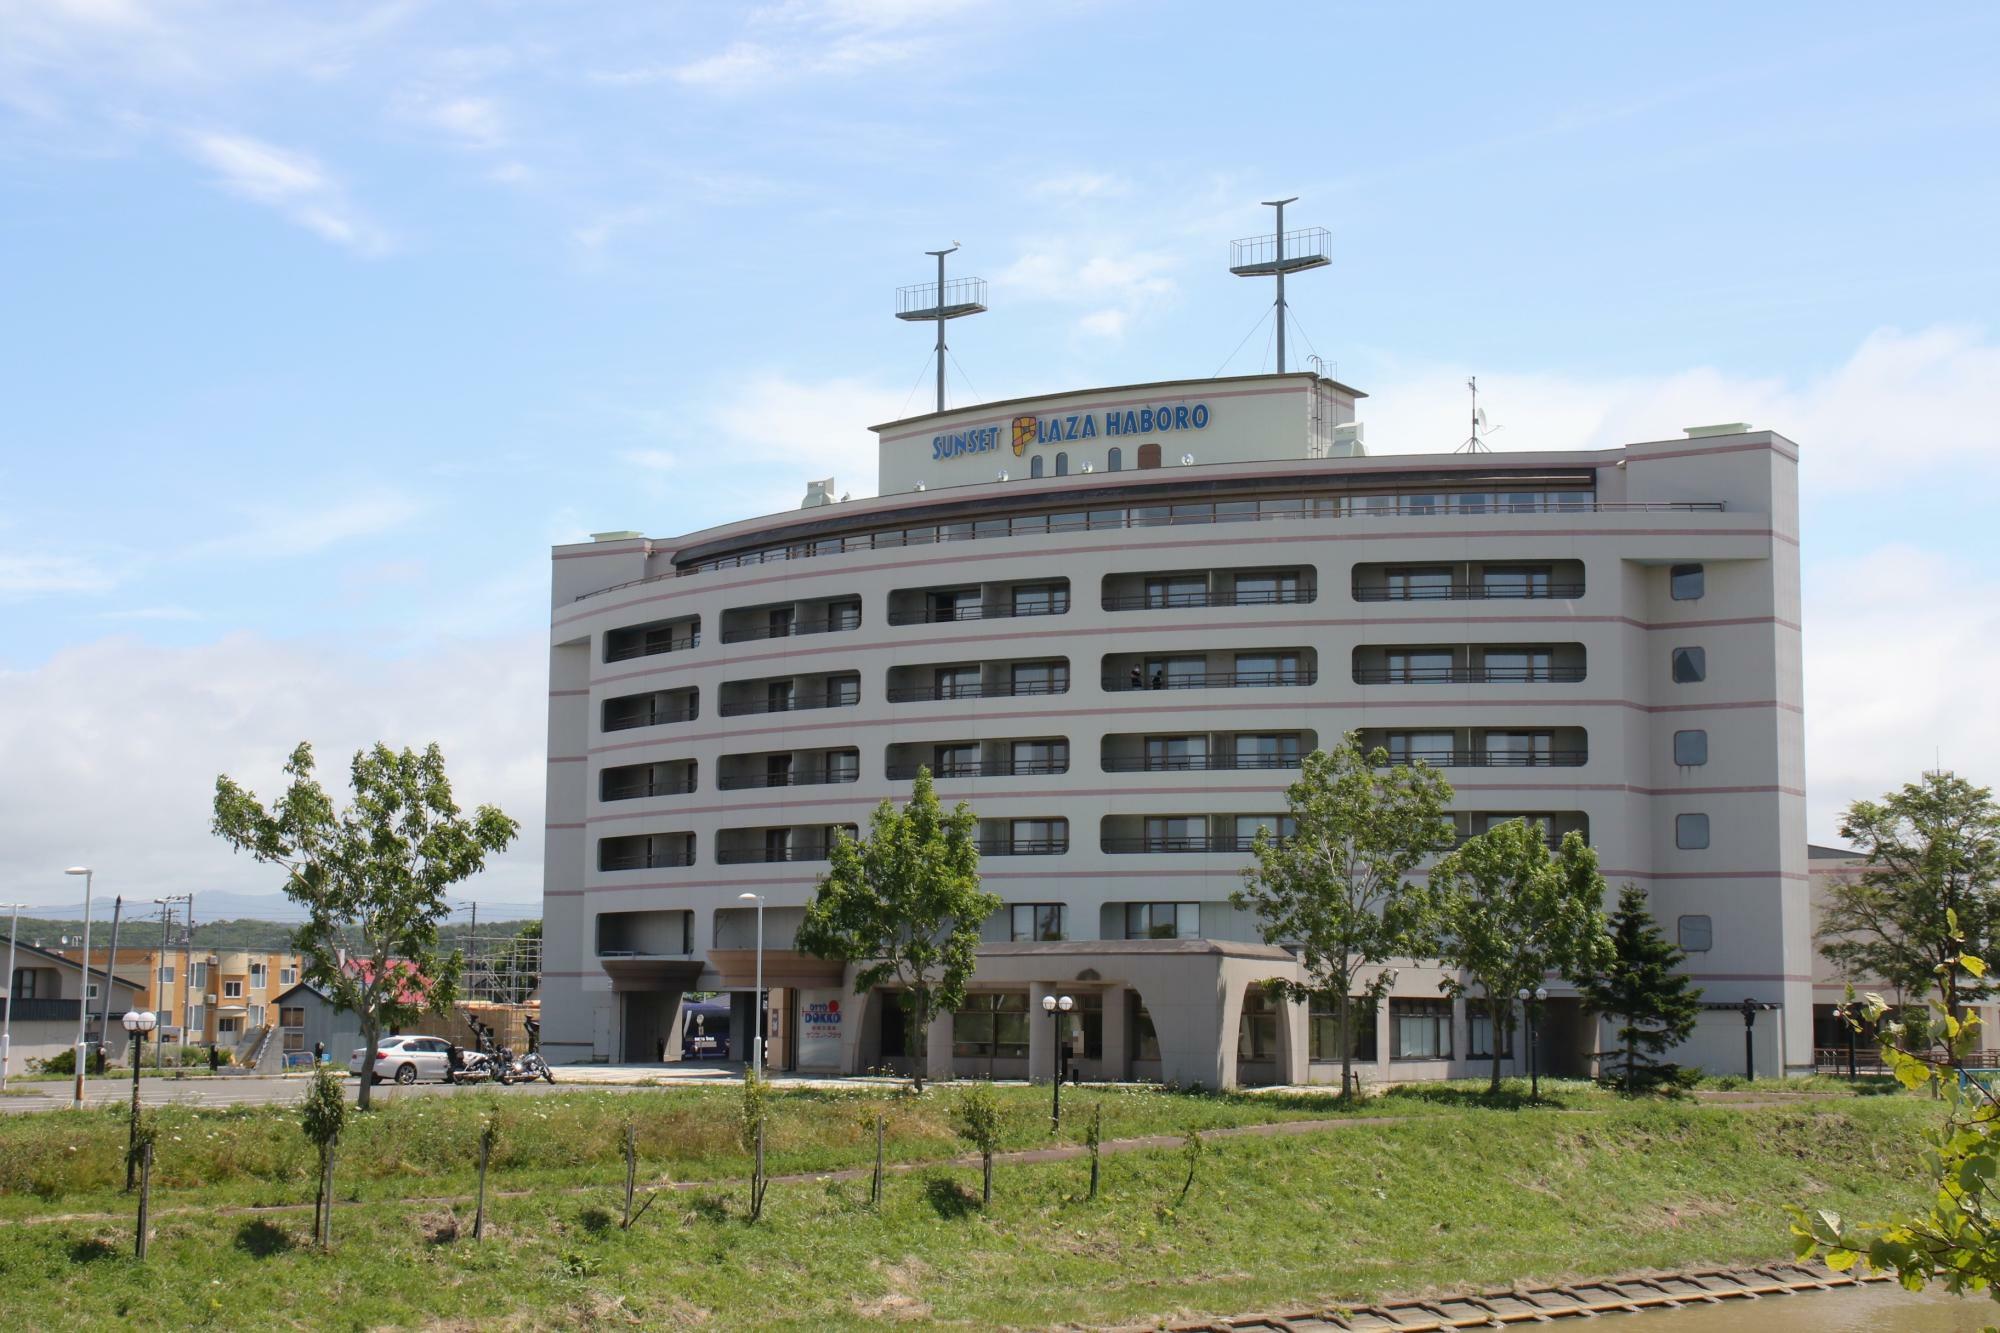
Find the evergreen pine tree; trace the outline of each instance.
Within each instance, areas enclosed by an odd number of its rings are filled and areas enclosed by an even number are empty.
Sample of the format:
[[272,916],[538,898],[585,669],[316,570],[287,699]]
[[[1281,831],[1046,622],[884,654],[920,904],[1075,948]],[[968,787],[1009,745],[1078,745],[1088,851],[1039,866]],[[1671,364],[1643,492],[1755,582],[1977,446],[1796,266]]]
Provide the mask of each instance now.
[[1603,973],[1580,988],[1590,1010],[1615,1019],[1618,1050],[1604,1053],[1604,1080],[1624,1093],[1647,1091],[1674,1080],[1679,1068],[1658,1058],[1669,1048],[1686,1040],[1698,1022],[1701,992],[1681,969],[1687,955],[1663,936],[1647,908],[1645,892],[1629,884],[1621,892],[1618,907],[1609,924],[1615,954]]

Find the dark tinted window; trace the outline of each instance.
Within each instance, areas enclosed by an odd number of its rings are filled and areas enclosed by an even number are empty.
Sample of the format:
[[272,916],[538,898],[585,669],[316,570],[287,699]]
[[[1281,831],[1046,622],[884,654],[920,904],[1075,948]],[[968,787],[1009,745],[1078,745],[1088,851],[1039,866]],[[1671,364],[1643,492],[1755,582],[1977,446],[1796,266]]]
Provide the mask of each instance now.
[[1704,567],[1700,564],[1673,565],[1670,571],[1671,597],[1675,600],[1695,600],[1704,596]]
[[1672,678],[1675,683],[1691,683],[1704,681],[1706,676],[1705,650],[1700,647],[1674,648],[1672,659]]
[[1705,730],[1683,730],[1674,732],[1674,759],[1678,766],[1697,766],[1706,764],[1708,757],[1708,739]]
[[1679,947],[1686,952],[1702,952],[1710,950],[1713,944],[1713,933],[1712,918],[1707,915],[1684,915],[1679,918]]
[[1709,817],[1706,813],[1677,814],[1675,827],[1677,848],[1693,850],[1704,849],[1710,846],[1710,830]]

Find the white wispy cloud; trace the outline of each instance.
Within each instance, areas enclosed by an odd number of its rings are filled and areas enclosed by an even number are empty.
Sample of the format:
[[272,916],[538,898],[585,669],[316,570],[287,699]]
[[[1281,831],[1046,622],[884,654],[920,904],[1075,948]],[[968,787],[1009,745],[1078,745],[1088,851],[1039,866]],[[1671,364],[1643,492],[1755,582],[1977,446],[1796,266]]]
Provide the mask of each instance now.
[[245,512],[245,525],[235,532],[193,543],[185,553],[196,558],[233,557],[286,557],[312,554],[342,543],[379,534],[401,526],[422,513],[424,506],[416,498],[398,491],[382,490],[314,505],[265,506]]
[[632,86],[670,82],[699,91],[735,95],[776,88],[814,77],[852,77],[911,62],[935,53],[948,35],[949,22],[977,6],[977,0],[793,0],[748,10],[743,26],[750,35],[739,37],[714,52],[686,61],[648,63],[598,71],[589,77],[605,85]]
[[69,555],[0,554],[0,600],[13,600],[58,593],[101,593],[115,586],[118,580],[111,571],[90,560]]
[[654,472],[666,472],[676,470],[680,465],[680,460],[672,451],[654,448],[626,450],[619,455],[621,460],[635,467]]
[[418,109],[419,116],[433,126],[472,146],[489,148],[501,145],[507,139],[507,118],[498,101],[490,96],[459,95],[422,102]]
[[231,192],[265,205],[325,239],[363,255],[381,254],[389,247],[386,233],[349,202],[340,183],[310,155],[286,149],[242,133],[206,131],[187,134],[186,141],[190,154],[214,172],[217,183]]

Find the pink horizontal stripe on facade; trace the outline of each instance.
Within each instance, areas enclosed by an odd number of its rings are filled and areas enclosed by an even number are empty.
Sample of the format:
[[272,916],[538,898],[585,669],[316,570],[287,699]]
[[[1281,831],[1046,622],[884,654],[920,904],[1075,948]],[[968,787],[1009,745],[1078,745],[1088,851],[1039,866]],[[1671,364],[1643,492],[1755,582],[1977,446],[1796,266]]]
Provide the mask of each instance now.
[[[1134,541],[1030,550],[1004,549],[1001,553],[1023,558],[1162,550],[1173,551],[1294,542],[1325,542],[1446,538],[1456,540],[1530,538],[1569,540],[1585,537],[1627,537],[1660,536],[1772,538],[1780,535],[1770,528],[1622,528],[1514,529],[1488,531],[1440,530],[1434,527],[1400,531],[1364,530],[1337,533],[1289,532],[1199,538],[1185,535],[1192,527],[1264,527],[1259,524],[1183,525],[1181,541]],[[719,593],[768,584],[792,582],[807,576],[835,577],[856,572],[870,573],[936,565],[935,557],[859,563],[855,568],[811,569],[788,568],[788,572],[719,583],[665,589],[649,595],[612,604],[573,608],[570,614],[553,617],[552,626],[559,627],[583,619],[656,602]],[[1279,525],[1323,522],[1392,523],[1393,519],[1356,517],[1349,519],[1272,520]],[[831,555],[781,563],[786,566],[811,566],[841,557]],[[932,544],[945,549],[980,542]],[[866,556],[876,552],[859,551],[846,554]]]
[[588,762],[589,754],[573,756],[550,756],[547,761],[549,764]]
[[585,822],[549,822],[544,825],[545,830],[561,830],[582,829],[586,826]]
[[547,692],[550,698],[560,697],[587,696],[590,692],[589,687],[581,688],[551,689]]

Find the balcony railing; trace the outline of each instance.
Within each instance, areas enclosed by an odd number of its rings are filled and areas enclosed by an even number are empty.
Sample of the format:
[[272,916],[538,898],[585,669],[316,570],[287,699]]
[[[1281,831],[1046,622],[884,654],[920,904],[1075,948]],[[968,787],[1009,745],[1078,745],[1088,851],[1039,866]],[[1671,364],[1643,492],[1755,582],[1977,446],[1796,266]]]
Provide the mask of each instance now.
[[1533,513],[1556,514],[1650,512],[1725,513],[1725,503],[1693,501],[1603,502],[1551,493],[1551,498],[1532,501],[1417,504],[1367,508],[1346,505],[1342,496],[1323,496],[1171,506],[1173,513],[1162,515],[1160,505],[1034,513],[955,524],[923,524],[789,542],[691,562],[666,572],[579,594],[577,601],[664,579],[852,552],[1021,536],[1187,525],[1381,516],[1449,516],[1459,514]]
[[723,630],[720,641],[727,644],[855,630],[860,627],[861,619],[857,616],[818,621],[805,621],[776,625],[768,625]]
[[1106,676],[1101,684],[1108,693],[1150,689],[1241,688],[1309,686],[1317,682],[1317,671],[1310,668],[1272,671],[1235,671],[1169,674],[1159,678],[1156,685],[1151,677],[1135,682],[1129,677]]
[[718,864],[760,864],[827,861],[830,856],[830,845],[807,845],[777,848],[763,847],[719,849],[716,856]]
[[988,761],[982,760],[923,765],[908,762],[889,764],[886,776],[891,780],[913,780],[920,767],[930,767],[934,778],[957,778],[999,776],[1042,776],[1066,773],[1069,769],[1069,760],[1017,761],[1003,759]]
[[892,610],[886,618],[889,625],[898,626],[1045,616],[1066,614],[1069,608],[1067,598],[1052,602],[991,607],[981,606],[930,607],[911,610]]
[[1020,839],[1003,837],[977,839],[978,849],[982,855],[1006,856],[1011,855],[1059,855],[1067,853],[1069,846],[1068,838]]
[[1584,595],[1584,585],[1579,583],[1501,586],[1463,583],[1445,585],[1394,587],[1357,587],[1353,589],[1354,600],[1361,602],[1378,602],[1464,600],[1577,599]]
[[1069,683],[1066,677],[1058,680],[1023,682],[1001,682],[989,687],[982,683],[952,684],[891,688],[886,692],[889,702],[933,701],[1054,695],[1068,693]]
[[15,1023],[42,1021],[68,1022],[77,1019],[79,1001],[74,999],[25,997],[12,999],[0,995],[0,1016],[10,1015]]
[[1585,669],[1581,667],[1450,667],[1446,668],[1384,668],[1354,669],[1353,677],[1356,684],[1573,683],[1585,680]]
[[640,869],[685,868],[694,865],[692,853],[685,851],[650,854],[638,852],[601,855],[599,865],[601,871],[622,871]]
[[785,773],[772,773],[724,776],[718,783],[719,790],[740,790],[854,783],[860,779],[858,769],[808,770]]
[[1181,592],[1153,592],[1107,595],[1103,599],[1103,609],[1110,611],[1212,607],[1234,607],[1311,604],[1316,601],[1316,588],[1255,591],[1193,590]]
[[696,789],[695,779],[682,777],[656,781],[626,782],[609,785],[604,789],[602,798],[605,802],[661,796],[692,794]]
[[605,661],[617,662],[648,655],[685,651],[699,646],[700,636],[698,631],[680,637],[646,638],[607,646]]
[[1302,767],[1299,755],[1266,754],[1238,755],[1225,753],[1210,755],[1191,755],[1108,757],[1103,760],[1102,767],[1105,772],[1160,772],[1294,770]]
[[860,703],[858,690],[851,694],[794,695],[776,699],[757,699],[722,703],[718,714],[728,717],[854,706]]
[[1102,850],[1107,854],[1248,852],[1253,848],[1255,839],[1234,834],[1208,835],[1142,836],[1105,837],[1101,839]]
[[1587,761],[1587,750],[1555,750],[1540,752],[1513,752],[1477,750],[1416,750],[1401,754],[1391,753],[1389,764],[1393,766],[1419,761],[1434,767],[1489,767],[1493,768],[1572,767],[1583,766]]

